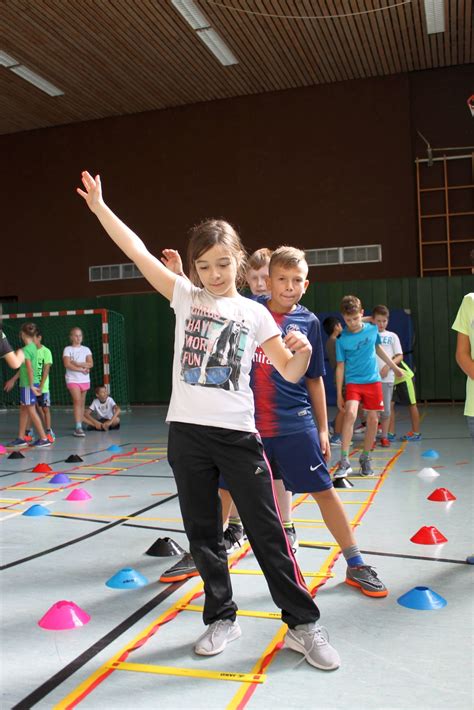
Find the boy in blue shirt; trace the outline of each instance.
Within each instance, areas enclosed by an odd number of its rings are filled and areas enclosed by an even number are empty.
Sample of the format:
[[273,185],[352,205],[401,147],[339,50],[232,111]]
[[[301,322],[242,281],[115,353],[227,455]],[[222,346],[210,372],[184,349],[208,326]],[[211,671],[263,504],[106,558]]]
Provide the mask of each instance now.
[[[352,295],[343,297],[341,304],[341,312],[346,326],[336,342],[336,356],[337,364],[336,371],[337,405],[340,411],[344,412],[342,435],[341,458],[334,476],[338,478],[342,478],[353,472],[348,457],[348,451],[358,410],[360,403],[367,414],[367,422],[362,454],[359,459],[361,476],[373,475],[369,452],[372,448],[375,440],[378,423],[378,413],[384,409],[382,386],[377,360],[377,355],[399,378],[403,373],[383,349],[377,326],[363,321],[364,313],[360,299]],[[342,393],[343,384],[345,384],[345,402]]]

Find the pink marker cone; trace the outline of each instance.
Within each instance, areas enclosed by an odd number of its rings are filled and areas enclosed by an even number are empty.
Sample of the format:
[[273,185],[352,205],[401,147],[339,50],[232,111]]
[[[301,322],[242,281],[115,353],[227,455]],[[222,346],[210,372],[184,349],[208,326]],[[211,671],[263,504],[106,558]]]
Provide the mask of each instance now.
[[55,603],[38,622],[39,627],[49,630],[66,630],[80,627],[88,623],[91,617],[75,603],[70,601],[61,600]]
[[78,488],[71,491],[65,499],[69,501],[84,501],[89,500],[93,497],[84,489]]

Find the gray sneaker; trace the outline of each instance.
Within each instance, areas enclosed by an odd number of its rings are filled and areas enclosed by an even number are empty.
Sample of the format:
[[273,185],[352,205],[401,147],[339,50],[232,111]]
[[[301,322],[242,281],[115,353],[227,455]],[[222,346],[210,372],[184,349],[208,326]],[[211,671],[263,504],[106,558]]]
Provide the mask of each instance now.
[[191,577],[198,576],[199,574],[191,554],[189,553],[185,553],[182,558],[160,576],[159,581],[163,583],[172,583],[185,580]]
[[359,459],[360,466],[359,475],[362,476],[369,476],[374,474],[371,464],[371,458],[367,455],[361,455]]
[[388,595],[388,591],[383,582],[379,579],[375,569],[366,564],[358,567],[347,567],[345,583],[360,589],[363,594],[372,597],[385,597]]
[[237,621],[225,620],[218,620],[208,626],[204,634],[199,637],[194,647],[195,653],[199,655],[210,656],[221,653],[229,642],[238,639],[241,635],[241,629]]
[[284,648],[289,648],[304,655],[304,659],[311,665],[323,670],[335,670],[340,666],[341,662],[338,652],[329,644],[327,630],[315,623],[311,624],[300,625],[293,629],[288,629],[284,643]]
[[341,459],[338,463],[336,471],[334,473],[334,479],[342,478],[346,477],[353,472],[350,463],[347,459]]
[[80,437],[85,437],[85,433],[82,428],[76,428],[73,433],[73,436]]
[[293,553],[295,555],[299,547],[299,543],[297,538],[297,534],[294,525],[290,527],[285,527],[284,529],[289,543]]

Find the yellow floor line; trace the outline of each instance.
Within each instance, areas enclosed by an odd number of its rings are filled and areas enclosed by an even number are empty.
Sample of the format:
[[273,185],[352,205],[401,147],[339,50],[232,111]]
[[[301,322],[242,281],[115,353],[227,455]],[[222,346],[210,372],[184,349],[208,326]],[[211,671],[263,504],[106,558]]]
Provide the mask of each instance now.
[[240,673],[219,671],[201,670],[185,668],[179,668],[136,663],[118,662],[107,666],[115,670],[151,673],[163,675],[181,676],[210,679],[251,683],[263,683],[267,676],[263,674]]
[[[325,522],[321,519],[317,519],[297,518],[292,518],[292,522],[295,523],[323,523]],[[352,524],[352,521],[350,521],[350,524]]]
[[[126,650],[133,647],[147,636],[157,624],[166,619],[172,611],[178,609],[192,600],[196,593],[202,590],[203,582],[201,581],[186,595],[156,619],[130,643],[116,653],[112,659],[104,664],[70,693],[54,707],[54,710],[66,710],[74,705],[83,698],[88,691],[111,669],[113,664],[120,664],[120,659]],[[282,624],[281,628],[267,646],[264,652],[257,661],[250,675],[259,675],[258,671],[264,658],[274,651],[276,645],[282,641],[287,630],[286,624]],[[329,569],[340,549],[336,542],[315,542],[303,543],[313,547],[317,545],[336,548],[328,556],[326,561],[319,570],[321,574]],[[244,682],[225,710],[236,710],[244,697],[249,687],[249,682]],[[293,507],[306,501],[307,495],[305,494],[298,498]],[[318,581],[312,588],[312,592],[320,585],[322,581]],[[361,516],[364,510],[356,515]],[[395,459],[387,473],[393,465],[397,459]],[[403,447],[398,451],[403,452]]]
[[10,487],[5,490],[27,491],[62,491],[65,489],[57,486],[55,487],[22,487],[16,486],[18,487]]
[[113,467],[102,466],[88,465],[78,467],[82,470],[91,470],[89,469],[97,470],[118,471],[124,471],[129,470],[126,468],[113,466]]
[[[244,570],[232,568],[229,571],[231,575],[246,575],[263,576],[263,572],[260,570]],[[302,571],[303,576],[307,577],[311,577],[318,578],[326,575],[322,575],[317,572],[306,572]],[[329,576],[334,576],[333,574]]]
[[[242,610],[240,609],[236,612],[238,616],[242,616],[260,618],[268,619],[281,620],[281,612],[269,612],[246,610]],[[203,612],[204,607],[199,605],[188,604],[180,607],[183,611]]]
[[109,515],[90,513],[92,514],[76,513],[72,513],[56,512],[58,511],[52,513],[53,516],[56,515],[63,517],[67,517],[76,518],[74,517],[113,520],[129,520],[163,522],[178,522],[182,523],[182,517],[165,518],[133,516],[117,515]]

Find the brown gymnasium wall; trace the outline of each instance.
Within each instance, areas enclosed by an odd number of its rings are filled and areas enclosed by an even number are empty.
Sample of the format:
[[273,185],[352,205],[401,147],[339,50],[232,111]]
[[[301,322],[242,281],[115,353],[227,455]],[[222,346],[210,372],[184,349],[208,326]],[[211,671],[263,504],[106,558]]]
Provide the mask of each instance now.
[[212,216],[223,217],[236,224],[248,249],[290,243],[305,248],[382,243],[383,263],[357,266],[325,267],[311,277],[323,281],[417,276],[416,204],[414,166],[416,128],[428,123],[433,134],[440,123],[445,144],[457,145],[465,136],[466,105],[449,111],[442,97],[469,94],[467,67],[284,91],[1,136],[2,186],[2,278],[0,296],[17,296],[20,301],[54,298],[69,298],[146,291],[149,285],[142,280],[89,284],[88,266],[128,261],[106,236],[75,192],[82,168],[101,173],[107,203],[158,253],[164,246],[185,250],[187,229],[197,221]]

